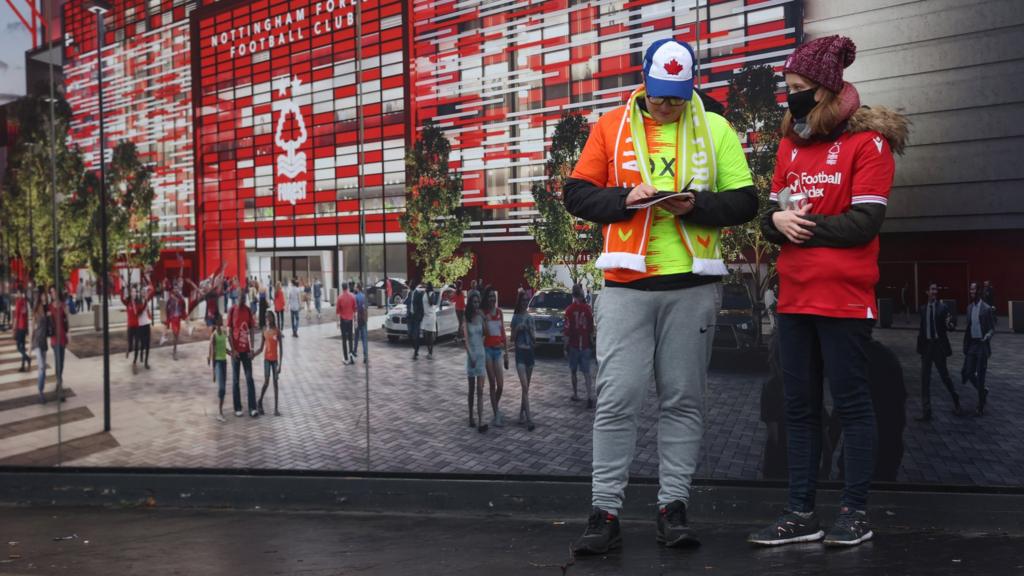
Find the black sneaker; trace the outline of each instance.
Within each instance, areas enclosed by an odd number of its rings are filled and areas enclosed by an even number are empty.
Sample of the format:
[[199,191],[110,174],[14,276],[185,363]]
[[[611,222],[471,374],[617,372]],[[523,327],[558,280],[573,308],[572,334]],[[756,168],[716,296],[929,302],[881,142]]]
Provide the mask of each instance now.
[[594,507],[588,521],[588,525],[583,535],[573,543],[572,549],[575,554],[584,555],[602,554],[621,546],[621,538],[619,522],[617,517],[602,509]]
[[700,545],[694,531],[687,525],[686,504],[679,499],[665,506],[660,508],[657,517],[657,541],[668,547],[674,547]]
[[868,517],[865,511],[853,510],[847,507],[841,507],[839,516],[823,542],[828,546],[854,546],[871,539],[873,535],[869,524]]
[[815,513],[811,512],[809,516],[803,516],[787,510],[773,524],[749,535],[747,540],[751,543],[763,546],[777,546],[787,544],[805,542],[811,542],[819,540],[825,535],[820,527],[820,523]]

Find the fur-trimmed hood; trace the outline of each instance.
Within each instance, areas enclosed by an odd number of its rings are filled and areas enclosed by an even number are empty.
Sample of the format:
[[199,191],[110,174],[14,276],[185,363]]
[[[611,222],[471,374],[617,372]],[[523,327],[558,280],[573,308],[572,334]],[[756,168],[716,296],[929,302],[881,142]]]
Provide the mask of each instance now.
[[848,119],[847,130],[851,132],[875,131],[880,133],[888,142],[893,152],[899,155],[903,154],[909,138],[909,130],[911,122],[907,117],[892,109],[880,106],[871,107],[867,106],[862,106]]

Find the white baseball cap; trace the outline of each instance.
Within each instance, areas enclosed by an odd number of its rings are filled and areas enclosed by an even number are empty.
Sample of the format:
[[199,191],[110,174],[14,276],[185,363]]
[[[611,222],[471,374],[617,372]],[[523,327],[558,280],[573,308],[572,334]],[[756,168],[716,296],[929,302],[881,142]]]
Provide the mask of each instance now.
[[693,89],[693,69],[695,60],[692,48],[684,42],[670,38],[656,41],[649,46],[644,56],[643,69],[643,74],[648,96],[681,98],[687,100],[692,99]]

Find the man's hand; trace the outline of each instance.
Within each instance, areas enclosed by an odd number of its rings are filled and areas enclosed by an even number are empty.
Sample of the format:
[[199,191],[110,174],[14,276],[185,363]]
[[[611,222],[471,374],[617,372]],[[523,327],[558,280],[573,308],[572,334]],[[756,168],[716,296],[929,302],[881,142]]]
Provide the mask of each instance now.
[[626,201],[627,205],[639,203],[656,194],[659,190],[645,183],[641,183],[632,189],[628,195]]
[[671,198],[660,203],[659,206],[671,213],[677,216],[683,216],[689,213],[694,209],[695,203],[695,197],[691,195],[681,197]]
[[778,231],[784,234],[789,241],[795,244],[802,244],[813,236],[812,228],[817,225],[813,222],[803,218],[811,209],[811,204],[806,204],[797,210],[786,210],[778,211],[772,214],[772,221]]

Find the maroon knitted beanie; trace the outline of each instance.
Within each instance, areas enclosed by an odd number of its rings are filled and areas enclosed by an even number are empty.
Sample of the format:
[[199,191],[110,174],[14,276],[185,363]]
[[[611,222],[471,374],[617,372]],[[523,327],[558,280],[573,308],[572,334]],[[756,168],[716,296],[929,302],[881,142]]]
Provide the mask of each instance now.
[[856,47],[853,41],[846,37],[835,35],[821,38],[802,44],[787,59],[783,68],[783,72],[791,72],[799,74],[835,92],[841,92],[843,85],[843,69],[854,63],[856,52]]

